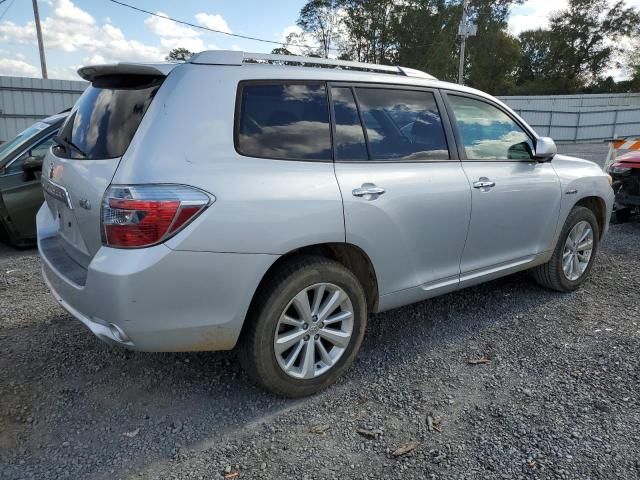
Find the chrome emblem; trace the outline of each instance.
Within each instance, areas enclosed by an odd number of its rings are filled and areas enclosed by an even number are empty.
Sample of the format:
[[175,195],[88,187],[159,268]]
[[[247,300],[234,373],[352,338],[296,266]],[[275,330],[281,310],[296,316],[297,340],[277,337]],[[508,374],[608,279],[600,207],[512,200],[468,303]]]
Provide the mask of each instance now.
[[80,207],[86,210],[91,210],[91,204],[89,200],[85,199],[80,199],[78,203],[79,203]]

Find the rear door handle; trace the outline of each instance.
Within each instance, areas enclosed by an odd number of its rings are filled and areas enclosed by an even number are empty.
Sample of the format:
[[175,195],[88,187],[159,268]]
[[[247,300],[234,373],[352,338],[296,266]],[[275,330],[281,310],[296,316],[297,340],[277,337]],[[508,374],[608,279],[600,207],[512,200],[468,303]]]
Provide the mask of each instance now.
[[352,192],[353,196],[360,197],[365,197],[369,196],[368,200],[369,199],[373,199],[380,195],[384,194],[387,191],[383,188],[375,185],[376,184],[366,183],[359,188],[353,189]]
[[479,180],[474,182],[473,185],[474,188],[479,189],[485,191],[493,187],[497,184],[486,177],[481,177]]

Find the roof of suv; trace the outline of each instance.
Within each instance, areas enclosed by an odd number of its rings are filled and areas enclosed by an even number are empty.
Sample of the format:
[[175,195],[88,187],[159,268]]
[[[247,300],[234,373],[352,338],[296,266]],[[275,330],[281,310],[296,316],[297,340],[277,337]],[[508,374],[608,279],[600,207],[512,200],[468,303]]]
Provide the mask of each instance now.
[[[439,88],[469,93],[501,102],[484,92],[457,84],[440,81],[426,72],[406,67],[355,62],[312,57],[267,54],[225,50],[212,50],[194,54],[187,63],[193,65],[228,66],[242,66],[242,77],[249,79],[283,79],[316,80],[391,84]],[[91,81],[101,76],[113,74],[134,74],[166,76],[175,68],[184,64],[163,62],[165,63],[124,63],[86,66],[78,70],[79,75],[86,80]]]
[[189,63],[199,65],[216,65],[243,66],[243,71],[250,72],[249,77],[267,76],[274,79],[287,78],[309,79],[341,81],[351,81],[426,86],[462,91],[488,97],[486,93],[467,87],[452,83],[440,81],[435,77],[425,72],[407,67],[375,64],[302,56],[265,54],[234,51],[215,50],[199,52],[190,58]]

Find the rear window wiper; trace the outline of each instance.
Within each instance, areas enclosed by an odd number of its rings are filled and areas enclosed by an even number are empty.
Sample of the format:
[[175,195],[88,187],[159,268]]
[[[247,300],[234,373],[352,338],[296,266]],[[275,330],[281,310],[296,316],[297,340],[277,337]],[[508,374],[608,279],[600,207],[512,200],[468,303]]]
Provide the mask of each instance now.
[[71,141],[58,135],[54,135],[53,139],[56,144],[68,150],[73,149],[83,157],[87,158],[88,156],[82,149],[78,147]]

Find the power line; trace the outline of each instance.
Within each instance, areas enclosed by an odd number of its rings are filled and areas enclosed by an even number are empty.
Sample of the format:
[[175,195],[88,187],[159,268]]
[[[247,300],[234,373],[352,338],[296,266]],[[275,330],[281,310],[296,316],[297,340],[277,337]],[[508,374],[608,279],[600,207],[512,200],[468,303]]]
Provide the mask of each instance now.
[[[11,0],[11,1],[4,11],[0,15],[0,19],[1,21],[12,6],[15,0]],[[6,1],[7,0],[1,0],[0,3],[0,5]]]
[[[300,47],[311,49],[318,48],[312,46],[301,44],[288,44],[285,42],[281,42],[249,36],[227,32],[207,27],[189,22],[158,14],[132,5],[116,0],[108,0],[115,4],[129,8],[133,10],[151,15],[160,18],[169,20],[179,24],[181,24],[200,29],[233,37],[260,42],[284,46],[291,45],[289,46]],[[330,50],[339,50],[331,48]]]

